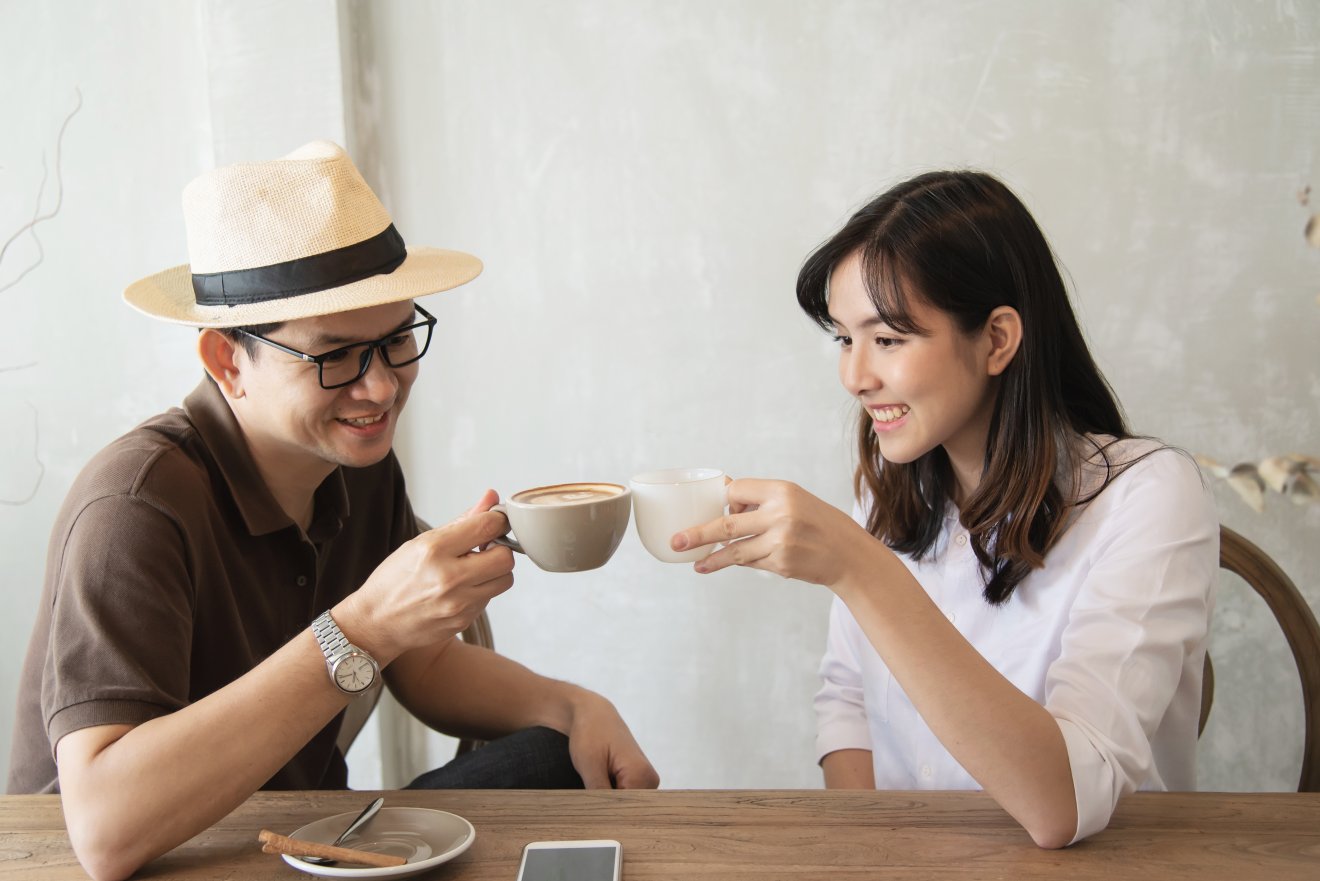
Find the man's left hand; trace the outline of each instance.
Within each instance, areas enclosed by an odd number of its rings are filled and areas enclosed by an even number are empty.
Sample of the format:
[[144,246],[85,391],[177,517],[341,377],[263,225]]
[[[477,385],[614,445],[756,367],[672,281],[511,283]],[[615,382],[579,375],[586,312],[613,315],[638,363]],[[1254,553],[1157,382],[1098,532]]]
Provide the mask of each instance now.
[[587,789],[607,789],[658,788],[660,780],[659,775],[641,750],[628,727],[610,702],[598,694],[584,692],[574,701],[573,714],[568,731],[570,756]]

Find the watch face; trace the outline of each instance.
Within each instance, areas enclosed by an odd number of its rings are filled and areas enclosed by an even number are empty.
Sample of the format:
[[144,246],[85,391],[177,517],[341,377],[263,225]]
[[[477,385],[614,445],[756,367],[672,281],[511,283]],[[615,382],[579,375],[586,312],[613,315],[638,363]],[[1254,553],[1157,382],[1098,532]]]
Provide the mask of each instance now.
[[375,667],[369,659],[359,654],[351,654],[341,659],[335,666],[334,671],[335,681],[342,690],[349,692],[359,692],[370,686],[375,678]]

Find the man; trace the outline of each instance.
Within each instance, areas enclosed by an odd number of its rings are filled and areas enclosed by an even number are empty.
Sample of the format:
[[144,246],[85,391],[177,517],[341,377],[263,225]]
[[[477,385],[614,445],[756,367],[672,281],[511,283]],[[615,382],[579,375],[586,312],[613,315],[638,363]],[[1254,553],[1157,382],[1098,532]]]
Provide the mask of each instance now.
[[60,791],[73,848],[94,879],[119,879],[214,823],[260,788],[343,788],[347,772],[335,741],[344,708],[381,675],[404,706],[435,729],[495,742],[418,780],[419,785],[654,787],[659,779],[613,707],[598,694],[542,677],[494,653],[455,639],[513,579],[511,551],[487,544],[509,528],[490,490],[461,519],[425,532],[413,515],[391,443],[435,321],[413,298],[463,285],[482,269],[474,256],[431,248],[406,249],[387,214],[341,148],[317,141],[278,161],[222,167],[192,182],[183,193],[191,263],[141,280],[124,292],[130,305],[156,318],[199,327],[198,351],[207,376],[182,406],[145,423],[98,454],[74,483],[53,532],[40,611],[23,673],[9,791]]

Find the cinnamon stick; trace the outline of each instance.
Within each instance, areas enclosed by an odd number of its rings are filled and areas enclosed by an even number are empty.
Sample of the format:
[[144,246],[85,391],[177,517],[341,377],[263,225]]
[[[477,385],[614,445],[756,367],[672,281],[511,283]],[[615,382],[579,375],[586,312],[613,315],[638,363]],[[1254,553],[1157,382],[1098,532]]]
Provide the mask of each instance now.
[[380,854],[347,848],[339,847],[287,837],[263,828],[258,837],[263,844],[263,852],[301,856],[312,856],[374,867],[385,868],[405,865],[407,860],[402,857]]

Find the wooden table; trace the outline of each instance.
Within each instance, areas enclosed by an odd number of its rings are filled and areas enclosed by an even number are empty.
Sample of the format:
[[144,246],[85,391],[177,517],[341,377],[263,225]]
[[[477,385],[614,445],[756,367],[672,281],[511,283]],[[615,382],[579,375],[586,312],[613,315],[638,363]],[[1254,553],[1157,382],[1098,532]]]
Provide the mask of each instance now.
[[[433,807],[461,814],[477,827],[477,840],[466,853],[420,877],[437,881],[514,881],[522,847],[531,840],[615,838],[624,844],[624,881],[700,879],[990,879],[1120,879],[1141,878],[1249,881],[1320,880],[1320,794],[1137,794],[1124,800],[1108,830],[1073,848],[1055,852],[1038,850],[1015,823],[982,793],[949,792],[699,791],[624,792],[433,791],[384,793],[388,804]],[[258,793],[218,825],[144,868],[136,878],[201,879],[311,879],[258,849],[257,832],[264,827],[285,833],[322,816],[358,809],[374,794],[365,792]],[[39,881],[85,877],[70,849],[57,796],[2,796],[0,806],[0,878]]]

